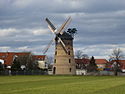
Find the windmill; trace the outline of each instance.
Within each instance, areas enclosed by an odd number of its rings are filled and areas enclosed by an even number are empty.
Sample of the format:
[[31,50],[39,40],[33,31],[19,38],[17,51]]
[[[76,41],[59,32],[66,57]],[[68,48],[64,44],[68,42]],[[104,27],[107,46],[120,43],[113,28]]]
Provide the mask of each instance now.
[[53,74],[60,75],[64,75],[66,74],[71,75],[75,75],[76,73],[75,62],[74,58],[73,43],[73,37],[71,35],[64,31],[68,25],[71,21],[71,17],[69,17],[61,26],[59,29],[56,29],[56,28],[48,18],[46,18],[46,22],[48,23],[48,26],[51,32],[53,32],[55,34],[55,38],[51,40],[46,48],[45,48],[43,53],[45,54],[50,47],[53,41],[54,42],[55,40],[55,50],[54,63],[53,70]]

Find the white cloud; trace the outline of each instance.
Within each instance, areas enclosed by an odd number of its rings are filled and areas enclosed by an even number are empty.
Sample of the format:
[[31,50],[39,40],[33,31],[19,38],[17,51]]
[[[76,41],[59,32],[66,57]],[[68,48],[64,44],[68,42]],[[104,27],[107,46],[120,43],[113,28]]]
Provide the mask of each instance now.
[[42,29],[44,28],[38,29],[20,29],[12,28],[9,28],[5,29],[0,29],[0,37],[5,37],[15,35],[13,36],[17,35],[21,35],[19,34],[26,36],[23,34],[29,33],[26,35],[28,36],[28,34],[38,35],[44,35],[49,33],[48,29]]
[[13,1],[12,5],[17,7],[20,8],[24,8],[28,6],[33,3],[34,0],[13,0]]
[[18,32],[19,31],[14,28],[9,28],[7,29],[0,29],[0,35],[1,37],[5,37],[13,34]]
[[4,46],[2,47],[0,47],[0,51],[9,51],[11,48],[12,47]]
[[29,48],[27,47],[29,46],[26,46],[17,48],[19,50],[23,50],[23,51]]
[[37,29],[32,31],[34,35],[39,35],[48,34],[49,33],[48,29]]

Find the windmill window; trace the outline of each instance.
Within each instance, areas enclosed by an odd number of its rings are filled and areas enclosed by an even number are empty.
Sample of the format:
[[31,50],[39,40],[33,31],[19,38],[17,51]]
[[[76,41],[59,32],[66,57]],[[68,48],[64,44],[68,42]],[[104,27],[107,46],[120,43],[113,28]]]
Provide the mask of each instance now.
[[57,51],[56,50],[55,55],[57,55]]
[[69,63],[71,63],[71,59],[69,59]]
[[55,58],[54,63],[56,63],[56,59]]
[[71,43],[68,42],[67,44],[69,45]]
[[70,51],[68,51],[68,55],[70,55]]
[[69,72],[71,72],[71,68],[70,67]]

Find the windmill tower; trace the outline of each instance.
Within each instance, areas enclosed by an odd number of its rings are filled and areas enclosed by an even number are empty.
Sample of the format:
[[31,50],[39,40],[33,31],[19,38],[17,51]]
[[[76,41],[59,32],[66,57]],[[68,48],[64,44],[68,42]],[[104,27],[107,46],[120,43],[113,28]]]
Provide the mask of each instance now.
[[58,29],[57,30],[53,24],[52,24],[48,18],[46,18],[46,21],[48,24],[49,29],[55,34],[55,38],[51,40],[47,47],[44,51],[45,54],[54,40],[55,42],[55,50],[54,63],[53,70],[53,74],[58,75],[75,75],[76,73],[76,67],[74,58],[73,43],[73,39],[74,39],[69,33],[65,32],[64,31],[64,30],[69,23],[70,23],[71,19],[71,17],[69,17],[62,26]]

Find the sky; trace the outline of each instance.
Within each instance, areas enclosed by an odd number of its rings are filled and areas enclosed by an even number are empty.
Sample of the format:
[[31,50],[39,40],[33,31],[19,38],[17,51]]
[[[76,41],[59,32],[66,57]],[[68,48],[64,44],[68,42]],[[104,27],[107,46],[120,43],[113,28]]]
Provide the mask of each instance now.
[[[0,0],[0,51],[5,52],[13,51],[17,52],[26,51],[30,51],[34,53],[35,54],[42,54],[43,49],[46,47],[49,42],[54,36],[48,28],[45,19],[47,17],[52,21],[57,28],[70,16],[72,17],[72,21],[68,27],[69,28],[76,28],[78,33],[75,35],[74,42],[74,51],[82,50],[84,54],[88,54],[91,58],[91,56],[95,56],[97,58],[108,58],[109,56],[115,48],[120,48],[125,54],[125,4],[125,0]],[[46,54],[52,56],[54,55],[54,42]]]

